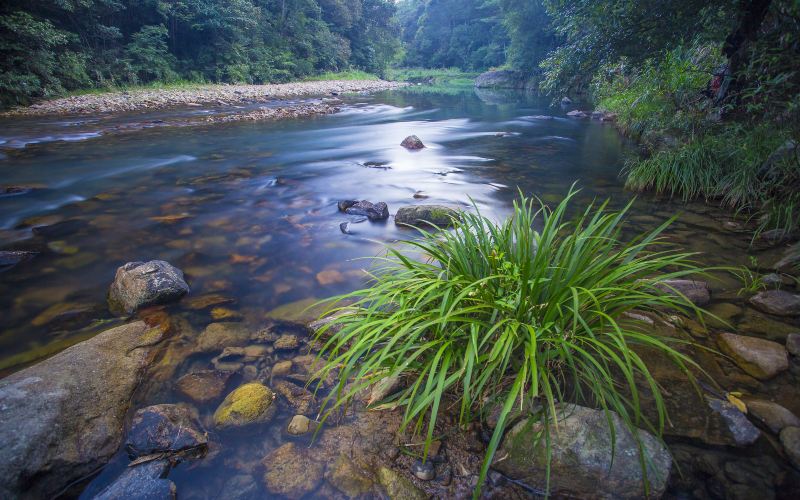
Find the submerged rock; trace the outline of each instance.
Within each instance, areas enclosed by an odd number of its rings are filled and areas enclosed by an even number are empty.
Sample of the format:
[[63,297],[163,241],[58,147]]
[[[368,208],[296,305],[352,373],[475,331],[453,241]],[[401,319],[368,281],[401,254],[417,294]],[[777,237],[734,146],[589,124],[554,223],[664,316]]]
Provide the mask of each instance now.
[[209,402],[218,399],[222,394],[231,376],[231,372],[223,372],[215,370],[203,370],[184,375],[176,381],[176,387],[180,392],[194,401],[201,403]]
[[339,202],[338,205],[339,210],[351,215],[356,215],[365,216],[370,220],[374,221],[387,219],[389,215],[388,207],[386,203],[382,202],[373,203],[366,200],[357,201],[355,200],[345,200]]
[[172,481],[165,478],[169,470],[169,463],[165,461],[154,461],[128,468],[111,484],[97,495],[93,500],[119,500],[135,498],[153,500],[167,500],[176,498],[176,486]]
[[373,484],[373,480],[365,474],[361,472],[351,460],[344,454],[340,454],[336,460],[330,467],[325,475],[327,481],[338,490],[345,494],[349,498],[358,498],[371,492]]
[[0,251],[0,269],[13,266],[31,259],[37,255],[37,252],[27,251]]
[[796,243],[785,251],[781,259],[774,265],[774,269],[779,272],[796,275],[800,273],[800,243]]
[[250,334],[246,327],[239,323],[235,322],[221,322],[209,324],[198,337],[198,350],[205,352],[218,351],[230,346],[240,346],[245,344],[249,340]]
[[183,272],[164,261],[155,260],[146,263],[142,262],[130,262],[118,268],[115,278],[109,293],[109,305],[112,312],[119,313],[131,314],[141,307],[146,306],[167,303],[178,299],[190,291],[184,279]]
[[417,205],[415,206],[403,207],[398,210],[395,216],[395,223],[399,225],[416,226],[434,225],[442,228],[452,226],[455,220],[458,220],[460,213],[458,210],[446,206],[438,205]]
[[413,474],[419,479],[423,481],[429,481],[435,478],[435,469],[430,459],[424,462],[421,460],[416,460],[413,464],[411,468]]
[[750,375],[762,380],[770,379],[788,368],[788,354],[784,346],[775,342],[763,339],[727,333],[721,333],[718,339],[718,343],[722,352],[731,357],[737,365]]
[[769,290],[761,292],[750,298],[749,303],[757,309],[763,312],[779,316],[800,316],[800,294],[795,294],[782,290]]
[[427,500],[428,495],[413,484],[410,480],[391,469],[387,467],[379,467],[377,475],[379,484],[384,488],[390,500]]
[[800,333],[792,333],[787,336],[786,343],[786,348],[790,354],[796,356],[800,356]]
[[323,463],[314,459],[308,450],[297,446],[293,443],[287,443],[271,452],[262,460],[265,470],[263,477],[266,488],[272,494],[285,496],[291,498],[299,498],[316,490],[322,481],[325,468]]
[[114,455],[122,442],[124,418],[133,393],[152,358],[155,344],[161,340],[163,333],[160,329],[149,329],[144,322],[135,322],[105,331],[91,339],[75,345],[48,359],[0,380],[0,453],[0,498],[16,498],[23,495],[35,498],[51,498],[74,481],[94,472]]
[[[550,495],[603,498],[640,498],[644,496],[645,480],[640,462],[639,449],[635,438],[617,414],[611,413],[610,417],[615,429],[615,449],[612,457],[612,436],[606,414],[602,411],[574,405],[562,405],[556,410],[560,413],[558,429],[551,427],[551,450]],[[515,425],[506,435],[495,457],[493,468],[514,479],[541,490],[546,487],[546,453],[543,439],[535,440],[543,428],[537,419],[529,418]],[[647,455],[645,459],[650,495],[657,498],[664,493],[671,468],[671,457],[665,446],[647,431],[638,430],[638,436]]]
[[244,426],[250,424],[268,422],[273,418],[276,411],[274,401],[276,396],[271,390],[262,384],[253,382],[241,386],[229,394],[223,401],[214,413],[213,418],[215,425],[220,428]]
[[703,281],[683,279],[664,280],[655,286],[666,294],[675,294],[676,292],[683,295],[694,304],[698,306],[703,306],[709,303],[711,297],[710,290],[707,283]]
[[197,411],[193,408],[184,404],[159,404],[139,409],[134,415],[126,443],[126,450],[131,458],[136,458],[157,453],[175,453],[193,451],[200,453],[207,449],[207,439],[200,429]]
[[750,414],[767,426],[771,431],[777,434],[787,427],[800,427],[800,419],[792,412],[779,404],[769,401],[754,399],[748,399],[745,403]]
[[303,415],[294,415],[287,427],[287,432],[292,435],[300,435],[304,434],[308,432],[311,424],[311,420],[307,417]]
[[735,445],[742,446],[746,446],[752,444],[760,437],[761,433],[747,418],[739,409],[729,402],[716,398],[708,398],[708,405],[713,411],[722,417],[731,436]]
[[401,142],[401,146],[407,149],[412,150],[419,150],[425,148],[425,146],[421,139],[415,135],[412,135],[407,137]]
[[780,440],[784,447],[784,449],[794,467],[800,470],[800,427],[785,427],[780,434]]

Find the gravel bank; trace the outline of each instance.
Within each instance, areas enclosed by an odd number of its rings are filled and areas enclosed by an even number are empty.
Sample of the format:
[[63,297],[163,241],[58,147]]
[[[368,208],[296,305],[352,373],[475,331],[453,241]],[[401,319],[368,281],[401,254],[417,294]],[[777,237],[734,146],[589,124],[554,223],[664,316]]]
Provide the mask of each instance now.
[[8,116],[33,116],[57,114],[91,114],[148,110],[178,106],[186,106],[215,104],[222,105],[263,102],[275,99],[283,99],[317,95],[337,95],[342,93],[379,91],[405,86],[405,83],[391,82],[380,80],[355,80],[351,81],[320,81],[262,85],[210,85],[189,89],[167,90],[137,90],[75,96],[46,101],[27,107],[19,108],[3,113]]

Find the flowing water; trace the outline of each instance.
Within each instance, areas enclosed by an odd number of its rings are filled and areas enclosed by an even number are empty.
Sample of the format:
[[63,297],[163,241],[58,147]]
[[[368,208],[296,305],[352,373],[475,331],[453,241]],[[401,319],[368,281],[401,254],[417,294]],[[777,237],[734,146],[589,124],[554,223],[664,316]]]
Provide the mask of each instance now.
[[[0,197],[0,249],[36,251],[35,258],[0,273],[0,375],[9,373],[123,321],[110,315],[104,299],[117,267],[129,261],[163,259],[184,270],[194,296],[208,301],[185,300],[156,313],[169,315],[180,339],[169,361],[163,361],[139,395],[137,405],[186,401],[174,388],[174,380],[191,370],[209,367],[215,354],[193,352],[192,339],[212,321],[239,321],[255,331],[271,319],[298,319],[311,301],[362,286],[369,257],[379,254],[386,244],[415,235],[392,222],[371,222],[337,212],[339,199],[385,201],[393,214],[400,206],[431,202],[479,210],[493,217],[507,216],[518,190],[551,203],[559,201],[575,181],[581,189],[580,202],[609,198],[612,207],[622,207],[632,199],[619,176],[625,156],[636,152],[610,124],[566,118],[565,111],[533,96],[489,92],[427,92],[411,89],[367,96],[349,96],[338,114],[308,119],[177,128],[155,126],[124,134],[124,123],[155,123],[186,114],[213,113],[213,109],[174,110],[106,118],[6,119],[0,124],[0,182],[25,188]],[[783,497],[798,480],[778,451],[767,443],[743,450],[704,446],[677,437],[671,441],[684,468],[684,479],[672,479],[670,496],[730,497],[729,491],[762,491]],[[627,227],[631,233],[654,227],[678,212],[682,215],[669,231],[670,239],[699,254],[698,260],[709,265],[739,265],[774,259],[779,249],[752,247],[744,223],[721,210],[647,195],[635,201]],[[287,440],[281,429],[293,412],[283,407],[274,424],[255,433],[218,435],[219,451],[191,466],[180,466],[170,474],[182,498],[223,497],[225,485],[270,449]],[[744,331],[780,340],[798,326],[766,317],[743,305],[736,280],[722,274],[712,284],[715,299],[710,308]],[[800,415],[797,366],[774,381],[763,383],[737,373],[737,367],[721,359],[722,372],[731,376],[731,387],[777,401]],[[86,490],[97,492],[128,462],[122,454]],[[416,153],[399,147],[401,139],[416,133],[429,147]],[[301,353],[270,354],[269,365]],[[214,404],[197,406],[204,420],[214,411]],[[708,457],[709,466],[697,465],[697,456]],[[262,360],[253,370],[270,370]],[[347,235],[339,226],[350,221]]]

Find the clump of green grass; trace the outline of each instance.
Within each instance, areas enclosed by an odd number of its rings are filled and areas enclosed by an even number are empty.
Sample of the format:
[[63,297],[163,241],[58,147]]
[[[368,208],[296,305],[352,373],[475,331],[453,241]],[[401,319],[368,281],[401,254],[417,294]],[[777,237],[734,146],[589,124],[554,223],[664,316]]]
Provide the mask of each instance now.
[[345,80],[379,80],[378,76],[374,74],[359,70],[346,70],[348,71],[327,72],[317,75],[315,75],[304,78],[304,81],[322,81]]
[[[700,312],[683,296],[665,295],[656,287],[664,281],[699,272],[689,255],[670,248],[659,236],[669,223],[626,243],[619,238],[629,206],[620,212],[607,211],[607,203],[589,206],[575,218],[567,218],[568,206],[577,193],[573,189],[553,210],[524,197],[515,203],[513,216],[498,224],[478,213],[465,213],[452,232],[422,232],[421,240],[403,242],[405,247],[389,249],[372,276],[371,286],[336,298],[337,303],[348,305],[331,309],[348,311],[319,333],[320,355],[327,361],[319,376],[337,373],[338,385],[323,403],[323,420],[378,380],[399,376],[411,383],[378,404],[404,407],[403,427],[425,434],[425,458],[445,400],[458,402],[460,424],[465,425],[480,416],[483,406],[503,406],[483,462],[476,497],[504,433],[512,408],[525,408],[533,400],[544,409],[535,415],[545,424],[555,421],[557,402],[580,402],[618,413],[629,428],[644,427],[660,435],[667,417],[659,386],[635,349],[644,348],[661,352],[685,372],[698,367],[667,340],[651,333],[645,326],[622,320],[628,311],[654,311],[666,308],[687,312]],[[654,396],[657,416],[652,422],[643,415],[639,403],[644,391]],[[325,341],[326,331],[334,325],[342,329]],[[549,444],[549,425],[545,425],[544,443]],[[550,453],[548,445],[548,485]]]

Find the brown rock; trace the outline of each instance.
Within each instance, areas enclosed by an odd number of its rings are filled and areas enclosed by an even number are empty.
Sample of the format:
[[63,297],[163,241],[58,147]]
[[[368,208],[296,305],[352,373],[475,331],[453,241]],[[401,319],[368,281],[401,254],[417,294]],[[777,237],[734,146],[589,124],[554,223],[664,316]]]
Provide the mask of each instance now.
[[221,397],[232,373],[213,370],[204,370],[185,375],[178,379],[176,383],[177,389],[186,396],[194,401],[202,403],[213,401]]
[[800,419],[789,410],[778,404],[770,401],[754,399],[747,399],[745,402],[749,413],[763,423],[776,434],[781,432],[784,427],[800,427]]
[[698,306],[704,306],[710,302],[710,290],[707,283],[703,281],[682,279],[664,280],[655,286],[666,294],[675,294],[676,292],[683,295],[691,302]]
[[779,316],[796,316],[800,315],[800,295],[787,292],[783,290],[768,290],[761,292],[750,298],[749,302],[755,308],[763,312]]
[[262,460],[265,470],[263,479],[267,489],[270,493],[291,498],[299,498],[316,490],[322,481],[325,470],[324,464],[314,459],[308,450],[297,446],[293,443],[287,443],[271,452]]
[[780,344],[767,340],[728,333],[721,333],[718,340],[721,351],[729,356],[746,372],[752,376],[762,380],[770,379],[788,368],[788,355],[786,349]]

